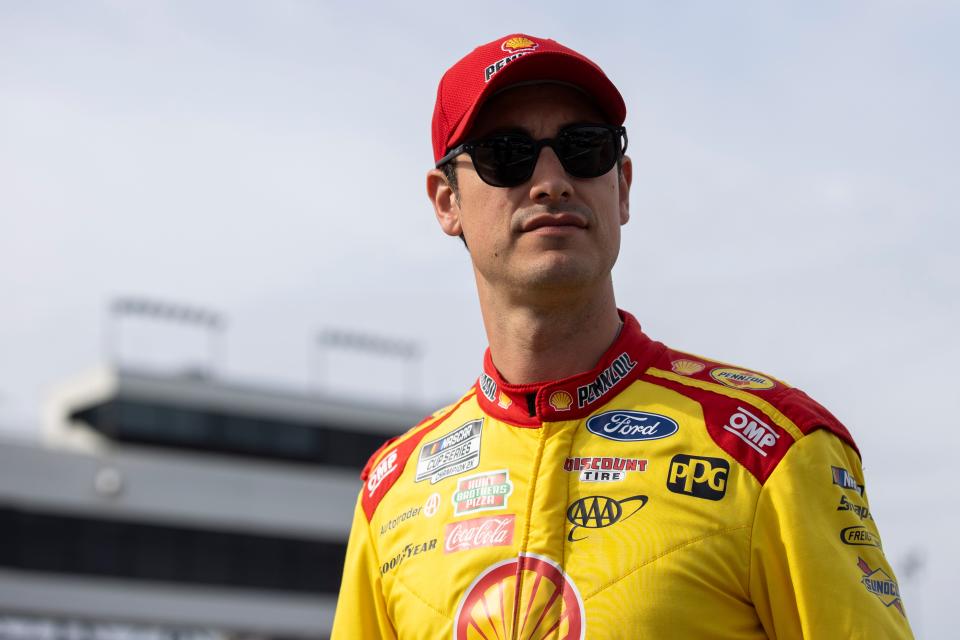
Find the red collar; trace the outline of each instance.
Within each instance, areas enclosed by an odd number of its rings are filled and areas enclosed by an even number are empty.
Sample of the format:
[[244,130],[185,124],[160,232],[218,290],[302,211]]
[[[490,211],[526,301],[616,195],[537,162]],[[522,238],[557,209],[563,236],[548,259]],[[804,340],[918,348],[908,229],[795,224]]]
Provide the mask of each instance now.
[[637,321],[630,313],[619,310],[624,325],[613,345],[606,351],[592,370],[559,380],[523,385],[515,385],[505,382],[493,363],[489,348],[485,352],[483,372],[476,382],[478,400],[484,412],[499,420],[523,427],[539,427],[544,422],[577,419],[587,416],[611,397],[624,389],[644,372],[665,346],[646,337]]

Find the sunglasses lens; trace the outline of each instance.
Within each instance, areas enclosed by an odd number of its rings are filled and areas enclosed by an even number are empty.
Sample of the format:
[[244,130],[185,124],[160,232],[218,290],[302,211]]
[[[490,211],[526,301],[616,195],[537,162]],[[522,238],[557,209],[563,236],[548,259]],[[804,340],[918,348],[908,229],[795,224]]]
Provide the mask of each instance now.
[[575,177],[584,178],[598,177],[608,172],[616,163],[619,146],[615,131],[605,127],[582,125],[567,128],[560,132],[556,142],[556,151],[566,171]]
[[506,187],[515,186],[524,182],[530,177],[535,162],[536,144],[530,137],[518,134],[509,134],[490,137],[475,144],[472,155],[475,168],[481,179],[494,186]]
[[490,136],[472,144],[471,155],[475,169],[485,183],[498,187],[513,187],[525,182],[532,176],[542,145],[549,144],[553,147],[563,167],[570,175],[580,178],[594,178],[605,174],[614,166],[621,151],[618,130],[598,125],[574,125],[562,129],[552,141],[537,142],[527,135],[516,133]]

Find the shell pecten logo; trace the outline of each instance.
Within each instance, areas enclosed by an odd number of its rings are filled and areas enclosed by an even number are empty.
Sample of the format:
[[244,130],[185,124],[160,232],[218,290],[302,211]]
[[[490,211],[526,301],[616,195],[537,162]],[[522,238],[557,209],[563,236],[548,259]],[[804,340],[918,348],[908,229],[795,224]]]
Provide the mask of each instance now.
[[685,359],[671,361],[671,367],[674,372],[681,375],[691,375],[700,372],[706,368],[704,364],[693,360]]
[[509,53],[514,53],[520,51],[528,51],[536,49],[539,45],[528,38],[520,36],[515,36],[504,41],[501,45],[502,50]]
[[571,394],[563,390],[557,390],[551,394],[548,400],[549,405],[556,411],[565,411],[569,410],[573,403],[573,398]]
[[[582,640],[585,636],[586,623],[582,599],[574,583],[551,559],[533,554],[521,554],[516,557],[495,564],[487,568],[470,586],[461,600],[454,621],[454,640],[474,640],[517,637],[526,638],[550,638],[558,640]],[[519,630],[516,636],[510,634],[513,629]]]

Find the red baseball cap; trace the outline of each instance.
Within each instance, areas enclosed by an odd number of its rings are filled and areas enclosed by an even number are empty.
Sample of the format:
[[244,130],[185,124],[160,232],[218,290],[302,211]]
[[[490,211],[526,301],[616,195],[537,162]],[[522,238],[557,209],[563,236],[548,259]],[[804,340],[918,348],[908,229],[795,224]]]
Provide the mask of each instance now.
[[476,48],[446,71],[439,83],[432,123],[432,138],[435,161],[439,160],[447,151],[463,141],[483,102],[500,89],[516,83],[543,81],[556,81],[575,85],[591,96],[611,124],[618,126],[624,123],[627,109],[620,93],[596,63],[555,41],[517,33],[503,37]]

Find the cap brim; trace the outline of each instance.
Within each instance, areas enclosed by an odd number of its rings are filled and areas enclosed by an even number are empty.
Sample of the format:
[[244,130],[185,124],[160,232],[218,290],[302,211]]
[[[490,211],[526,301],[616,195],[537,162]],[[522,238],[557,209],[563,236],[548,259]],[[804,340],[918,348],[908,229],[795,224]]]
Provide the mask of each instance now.
[[544,51],[523,56],[508,64],[488,83],[454,130],[447,143],[447,151],[463,141],[485,102],[496,93],[514,84],[538,82],[556,82],[576,86],[590,96],[610,124],[618,126],[623,124],[626,116],[626,107],[620,92],[599,68],[585,60],[564,52]]

